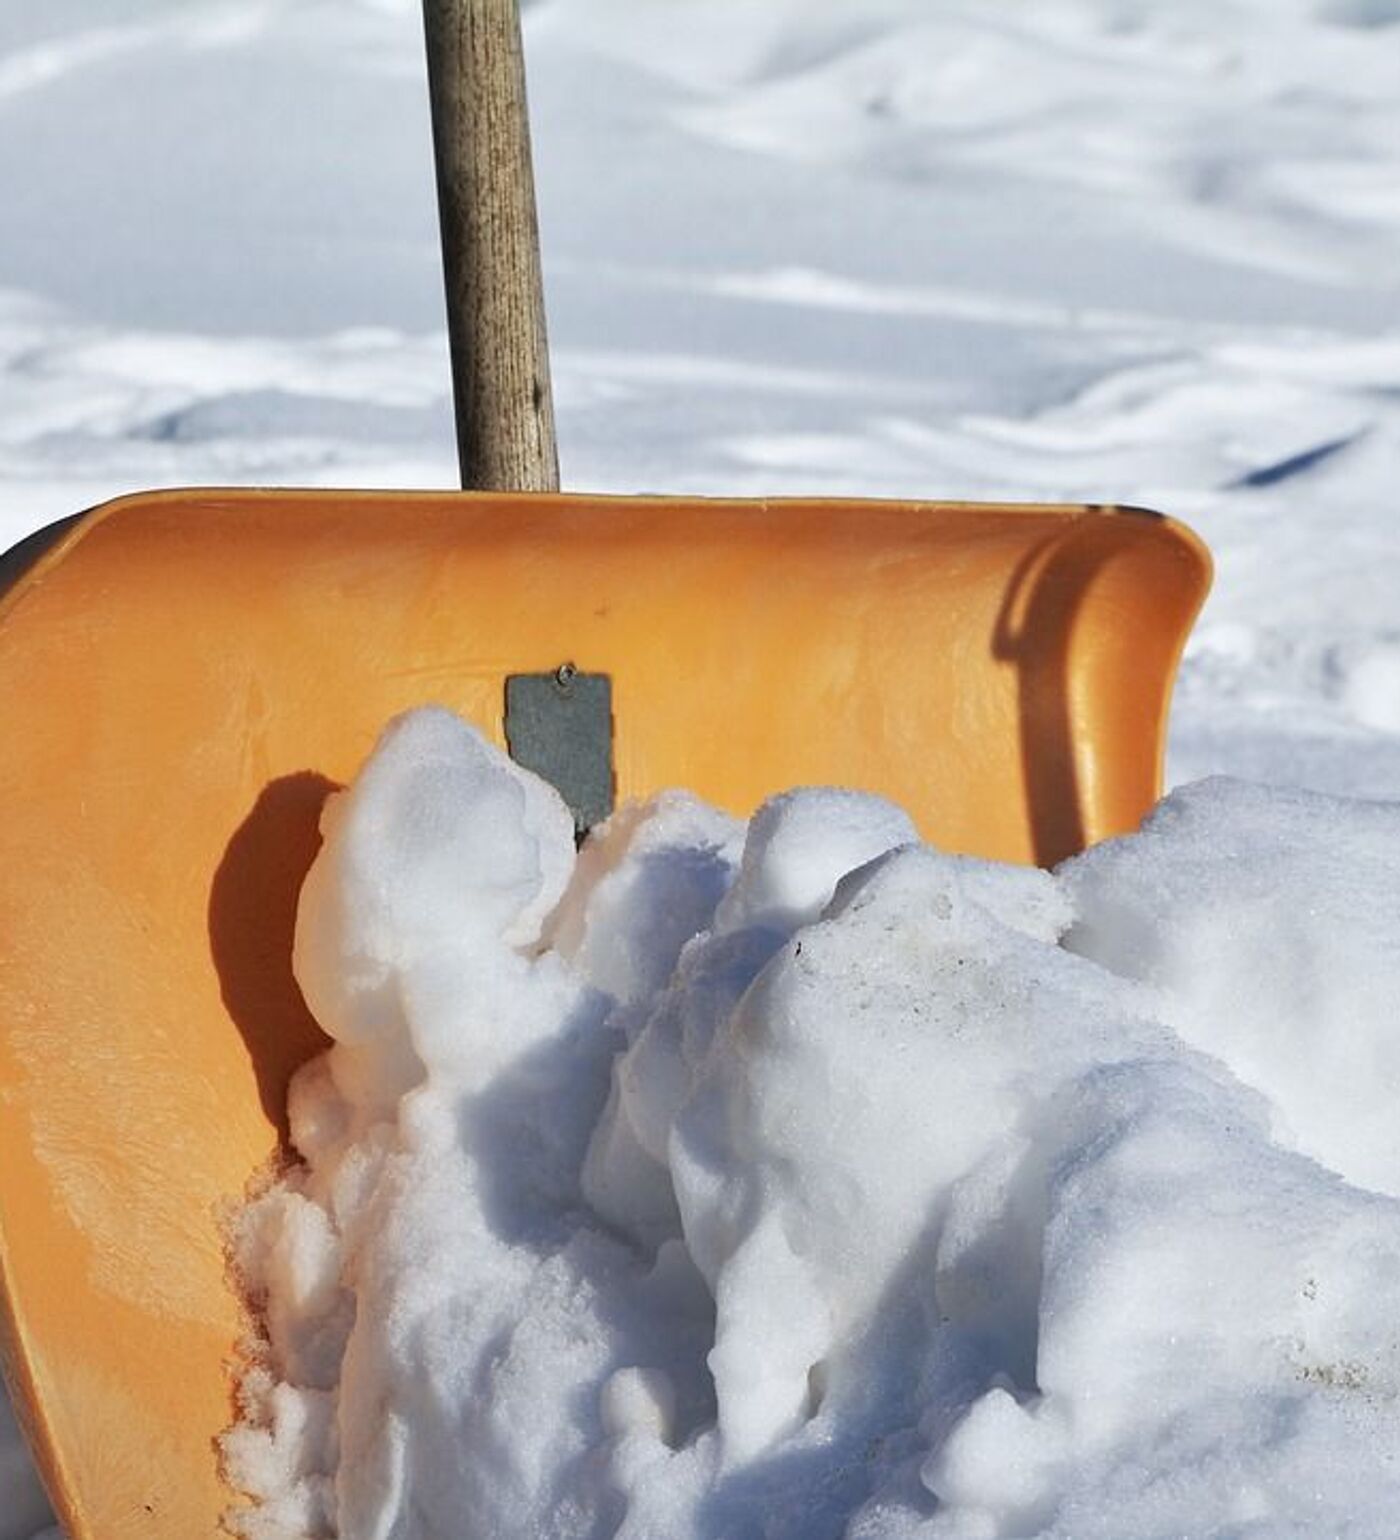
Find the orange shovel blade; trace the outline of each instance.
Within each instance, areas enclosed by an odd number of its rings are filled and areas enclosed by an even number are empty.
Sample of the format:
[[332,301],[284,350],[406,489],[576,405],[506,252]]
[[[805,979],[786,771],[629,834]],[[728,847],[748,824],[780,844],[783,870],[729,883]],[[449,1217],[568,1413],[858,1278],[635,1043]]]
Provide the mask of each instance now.
[[289,963],[297,889],[316,849],[318,811],[329,788],[353,776],[389,716],[427,701],[453,706],[501,743],[504,678],[572,664],[611,677],[617,798],[676,785],[746,815],[768,794],[800,783],[863,786],[908,807],[927,838],[949,849],[1046,865],[1101,837],[1133,828],[1158,794],[1167,699],[1179,652],[1210,580],[1203,547],[1176,523],[1131,510],[842,502],[756,503],[555,496],[200,491],[147,494],[103,506],[78,523],[0,599],[0,795],[0,1266],[8,1293],[5,1362],[53,1497],[74,1540],[187,1540],[216,1533],[228,1502],[213,1443],[233,1415],[228,1366],[242,1317],[225,1275],[218,1212],[276,1147],[287,1076],[322,1041],[297,993]]

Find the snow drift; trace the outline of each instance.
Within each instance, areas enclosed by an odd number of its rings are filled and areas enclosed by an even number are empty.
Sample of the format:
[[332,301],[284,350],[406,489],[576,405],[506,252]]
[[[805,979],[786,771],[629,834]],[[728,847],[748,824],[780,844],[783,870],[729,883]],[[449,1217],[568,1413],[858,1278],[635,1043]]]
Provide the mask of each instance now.
[[1400,1172],[1385,1106],[1396,1094],[1394,877],[1400,810],[1215,782],[1176,794],[1138,836],[1101,847],[1052,874],[948,856],[923,845],[898,809],[856,792],[794,791],[765,805],[747,828],[679,793],[623,809],[574,860],[569,815],[551,792],[442,710],[394,722],[353,788],[333,801],[298,919],[297,977],[336,1045],[293,1084],[292,1133],[305,1162],[249,1205],[237,1225],[236,1259],[267,1326],[225,1454],[231,1474],[260,1501],[238,1518],[248,1536],[429,1537],[457,1533],[465,1513],[479,1535],[766,1537],[1387,1533],[1400,1492],[1390,1453],[1400,1430],[1400,1354],[1386,1304],[1400,1284]]

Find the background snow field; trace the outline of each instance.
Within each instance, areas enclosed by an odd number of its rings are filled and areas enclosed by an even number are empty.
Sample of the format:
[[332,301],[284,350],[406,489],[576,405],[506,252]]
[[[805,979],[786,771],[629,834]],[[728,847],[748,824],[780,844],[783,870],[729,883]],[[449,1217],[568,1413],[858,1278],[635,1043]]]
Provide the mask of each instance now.
[[[1172,722],[1173,781],[1220,772],[1323,794],[1400,797],[1400,2],[1387,0],[532,0],[525,25],[564,479],[578,489],[1080,499],[1153,505],[1191,521],[1215,550],[1217,585],[1186,658]],[[1393,1390],[1363,1305],[1391,1265],[1394,1070],[1391,810],[1220,786],[1174,799],[1140,842],[1099,852],[1050,881],[989,877],[956,911],[1009,970],[962,999],[974,1015],[1045,969],[1046,1015],[1087,989],[1100,1025],[1057,1067],[1056,1145],[1042,1123],[1052,1102],[1022,1101],[1024,1151],[922,1173],[950,1204],[942,1246],[956,1333],[980,1337],[963,1380],[901,1391],[945,1410],[883,1449],[853,1536],[897,1533],[939,1495],[957,1534],[1059,1523],[1075,1534],[1190,1531],[1200,1503],[1229,1486],[1231,1533],[1330,1533],[1289,1450],[1328,1451],[1328,1490],[1353,1493],[1353,1533],[1380,1533],[1390,1477],[1376,1452]],[[189,483],[450,486],[455,474],[418,0],[48,0],[0,7],[0,542],[128,489]],[[642,923],[621,878],[598,879],[590,903],[618,909],[555,943],[587,985],[615,1000],[614,1037],[671,977],[666,957],[710,921],[742,842],[685,800],[623,820],[611,842],[711,851]],[[674,1054],[635,1049],[638,1095],[553,1170],[632,1239],[670,1259],[636,1319],[700,1286],[667,1246],[681,1197],[665,1127],[682,1081]],[[637,1504],[695,1492],[697,1452],[657,1496],[649,1458],[709,1416],[681,1333],[668,1393],[650,1361],[603,1393],[596,1426],[642,1452],[618,1479]],[[775,823],[792,848],[728,891],[730,946],[817,898],[762,886],[823,848],[799,802]],[[973,879],[926,855],[892,860],[824,935],[845,946],[903,891],[929,896]],[[0,1540],[28,1540],[45,1514],[9,1421],[0,1421]],[[700,1036],[730,1011],[735,980],[773,964],[759,953],[710,960],[684,1008]],[[870,1463],[852,1447],[768,1464],[805,1495],[821,1469],[837,1513]],[[826,1412],[784,1434],[796,1390],[780,1364],[739,1439],[821,1438]],[[838,1198],[821,1198],[811,1217],[820,1277],[847,1278],[827,1246]],[[1213,1402],[1169,1344],[1172,1331],[1221,1367]],[[612,1264],[602,1256],[552,1262],[542,1292]],[[701,1273],[742,1276],[712,1226]],[[1098,1364],[1108,1377],[1101,1424],[1077,1398]],[[1029,1095],[946,1050],[990,1097]],[[1165,1336],[1143,1320],[1140,1264],[1155,1281]],[[555,1319],[541,1303],[539,1348],[521,1349],[521,1396]],[[1137,1374],[1163,1396],[1151,1427],[1128,1386]],[[745,1371],[738,1349],[716,1372],[731,1407]],[[1192,1204],[1222,1216],[1218,1241],[1196,1240]],[[861,1427],[838,1388],[812,1400]],[[1015,1278],[1013,1298],[984,1297],[987,1277]],[[743,1186],[725,1166],[713,1202]]]

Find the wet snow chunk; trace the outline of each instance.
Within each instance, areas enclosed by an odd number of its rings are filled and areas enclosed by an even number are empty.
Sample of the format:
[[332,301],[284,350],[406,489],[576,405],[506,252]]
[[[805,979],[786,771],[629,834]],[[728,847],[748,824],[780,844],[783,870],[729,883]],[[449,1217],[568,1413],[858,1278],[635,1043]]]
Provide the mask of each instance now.
[[1155,987],[1158,1011],[1187,1041],[1218,1057],[1269,1098],[1274,1135],[1358,1183],[1400,1196],[1400,911],[1400,807],[1217,779],[1181,790],[1163,803],[1138,837],[1106,843],[1066,865],[1064,874],[1079,915],[1069,945],[1115,971]]
[[297,977],[335,1046],[296,1077],[289,1111],[302,1162],[240,1213],[234,1255],[263,1331],[224,1450],[229,1473],[253,1500],[233,1521],[247,1537],[455,1540],[466,1521],[479,1536],[909,1540],[915,1537],[1390,1534],[1399,1498],[1400,1354],[1389,1320],[1400,1283],[1400,1217],[1386,1104],[1397,964],[1400,810],[1212,784],[1172,797],[1146,829],[1048,874],[948,856],[924,845],[899,809],[855,791],[795,790],[766,803],[747,827],[680,792],[622,808],[574,857],[571,819],[555,795],[443,710],[394,722],[354,785],[327,805],[323,848],[303,890],[296,947]]

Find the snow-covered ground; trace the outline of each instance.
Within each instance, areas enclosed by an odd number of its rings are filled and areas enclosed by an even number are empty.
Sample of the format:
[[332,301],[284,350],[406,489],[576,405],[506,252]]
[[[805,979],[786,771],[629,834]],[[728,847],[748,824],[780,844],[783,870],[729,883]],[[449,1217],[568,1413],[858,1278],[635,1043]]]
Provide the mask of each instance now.
[[[1173,780],[1219,771],[1363,796],[1400,797],[1400,0],[547,0],[525,13],[563,472],[574,488],[747,493],[820,492],[1122,501],[1159,507],[1191,521],[1215,550],[1218,582],[1183,669],[1172,735]],[[52,0],[0,8],[0,541],[125,490],[167,483],[448,486],[454,471],[419,23],[415,0]],[[0,1538],[27,1535],[37,1520],[0,1429]]]

